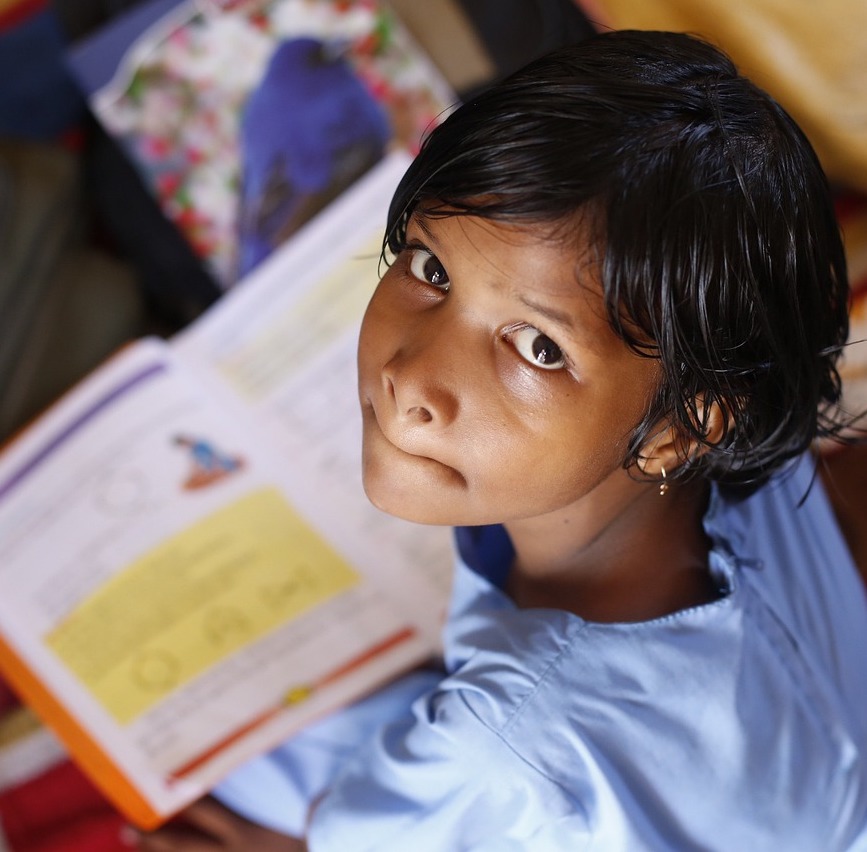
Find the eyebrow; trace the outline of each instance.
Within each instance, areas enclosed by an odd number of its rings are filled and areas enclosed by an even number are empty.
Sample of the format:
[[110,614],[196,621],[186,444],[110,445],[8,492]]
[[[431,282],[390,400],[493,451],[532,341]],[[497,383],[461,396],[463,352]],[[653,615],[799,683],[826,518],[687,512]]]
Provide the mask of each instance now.
[[418,227],[431,243],[438,244],[438,241],[435,235],[429,226],[424,216],[415,211],[412,215],[407,225],[407,230],[410,224],[414,224]]
[[563,330],[574,333],[576,329],[575,328],[574,318],[568,313],[556,309],[544,304],[538,303],[522,294],[518,294],[518,298],[521,302],[532,310],[545,317],[562,328]]

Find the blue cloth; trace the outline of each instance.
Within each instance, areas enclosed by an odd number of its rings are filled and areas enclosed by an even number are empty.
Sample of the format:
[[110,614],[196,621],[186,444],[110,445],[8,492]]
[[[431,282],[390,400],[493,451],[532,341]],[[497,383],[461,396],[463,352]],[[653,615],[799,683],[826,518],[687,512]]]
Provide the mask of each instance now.
[[335,850],[553,850],[820,850],[867,849],[867,771],[861,750],[867,739],[867,606],[864,591],[819,483],[810,490],[811,464],[806,462],[739,504],[714,492],[704,525],[713,542],[709,567],[724,595],[715,602],[639,624],[596,624],[564,611],[517,608],[489,577],[502,578],[507,549],[497,529],[461,534],[452,614],[446,631],[446,677],[404,712],[397,702],[386,709],[392,722],[364,741],[333,778],[309,825],[308,844],[312,852]]
[[444,674],[434,669],[419,669],[355,704],[312,725],[268,754],[250,761],[226,778],[213,792],[214,796],[234,811],[259,824],[291,836],[299,837],[305,834],[309,809],[319,796],[327,790],[335,777],[359,746],[377,733],[383,723],[405,712],[417,698],[434,688]]
[[61,26],[56,14],[51,7],[37,11],[10,29],[0,31],[0,137],[53,141],[64,133],[80,126],[85,116],[85,102],[64,65],[63,52],[65,45]]
[[243,165],[239,218],[239,277],[249,272],[315,212],[382,158],[391,135],[388,116],[336,45],[305,37],[279,43],[268,63],[264,76],[245,104],[239,134]]
[[337,778],[314,815],[308,838],[310,850],[488,850],[667,849],[834,850],[867,847],[867,772],[860,750],[867,733],[867,609],[862,588],[818,482],[799,508],[812,476],[809,463],[741,503],[729,503],[715,492],[704,524],[714,544],[709,567],[726,595],[713,603],[640,624],[593,624],[561,610],[520,610],[479,570],[458,564],[454,612],[446,636],[448,678],[415,704],[410,716],[385,728],[376,740],[362,748]]

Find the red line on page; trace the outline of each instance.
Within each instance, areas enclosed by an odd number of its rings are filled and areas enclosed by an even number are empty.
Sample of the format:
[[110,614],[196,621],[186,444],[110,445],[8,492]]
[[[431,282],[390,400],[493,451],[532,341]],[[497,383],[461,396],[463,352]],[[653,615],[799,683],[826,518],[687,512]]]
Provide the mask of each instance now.
[[179,779],[185,777],[252,730],[276,716],[287,707],[305,700],[320,689],[336,681],[363,666],[373,659],[415,636],[417,631],[411,627],[405,627],[379,642],[311,684],[300,686],[289,691],[281,704],[266,711],[240,727],[219,742],[171,773],[171,779]]

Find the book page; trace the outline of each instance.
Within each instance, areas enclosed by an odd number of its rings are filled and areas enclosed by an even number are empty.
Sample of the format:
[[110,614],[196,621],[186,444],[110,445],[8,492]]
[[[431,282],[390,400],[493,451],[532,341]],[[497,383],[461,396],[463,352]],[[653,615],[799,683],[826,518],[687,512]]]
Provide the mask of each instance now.
[[[41,682],[53,684],[91,747],[94,741],[141,790],[156,812],[166,815],[201,795],[242,759],[270,748],[303,725],[427,657],[433,650],[429,636],[386,597],[353,558],[351,546],[335,544],[287,484],[295,475],[243,408],[213,392],[162,341],[141,341],[115,358],[24,434],[0,459],[0,629],[9,648]],[[67,744],[86,767],[90,756]]]

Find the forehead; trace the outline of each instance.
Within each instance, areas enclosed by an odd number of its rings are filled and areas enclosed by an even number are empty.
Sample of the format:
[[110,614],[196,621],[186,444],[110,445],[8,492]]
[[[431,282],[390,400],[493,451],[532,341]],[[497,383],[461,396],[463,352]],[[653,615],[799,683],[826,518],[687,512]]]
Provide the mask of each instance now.
[[555,222],[504,221],[463,214],[450,215],[442,210],[430,213],[422,209],[415,212],[408,223],[407,238],[410,242],[418,240],[431,250],[445,266],[454,286],[466,286],[470,283],[486,283],[502,295],[532,307],[563,325],[608,324],[600,275],[600,257],[592,227],[583,216]]
[[563,283],[567,289],[574,289],[576,283],[587,284],[590,278],[598,278],[596,271],[599,255],[591,227],[585,221],[585,217],[576,215],[567,220],[544,222],[493,218],[461,212],[452,213],[439,208],[431,212],[422,207],[413,212],[407,226],[407,237],[422,235],[439,249],[459,249],[469,257],[475,249],[479,259],[495,270],[499,258],[508,257],[512,263],[520,262],[522,267],[530,268],[555,264],[561,266],[565,274]]

